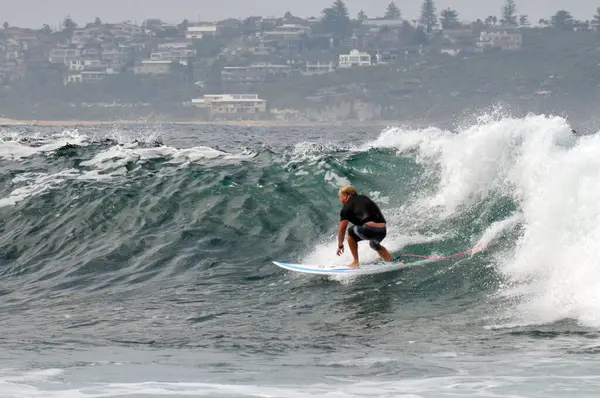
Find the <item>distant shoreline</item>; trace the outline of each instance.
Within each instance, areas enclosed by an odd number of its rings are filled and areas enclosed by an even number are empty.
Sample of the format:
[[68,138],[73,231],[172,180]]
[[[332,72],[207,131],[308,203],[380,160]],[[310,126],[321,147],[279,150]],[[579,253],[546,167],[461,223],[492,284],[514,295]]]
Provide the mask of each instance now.
[[308,127],[341,125],[374,125],[389,126],[398,125],[399,121],[370,121],[366,122],[352,121],[336,121],[326,122],[296,121],[254,120],[232,121],[164,121],[114,120],[115,121],[92,120],[19,120],[4,118],[0,118],[0,125],[5,126],[39,126],[62,127],[93,126],[120,125],[135,125],[160,124],[216,125],[243,126],[272,127],[278,126],[301,127],[303,126]]

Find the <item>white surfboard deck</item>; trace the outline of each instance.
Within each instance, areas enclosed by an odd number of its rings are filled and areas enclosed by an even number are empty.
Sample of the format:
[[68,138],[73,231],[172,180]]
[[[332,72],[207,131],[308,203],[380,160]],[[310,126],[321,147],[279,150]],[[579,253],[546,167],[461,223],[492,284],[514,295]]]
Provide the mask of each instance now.
[[292,271],[302,273],[322,275],[366,275],[383,273],[410,267],[423,262],[420,261],[407,264],[399,262],[385,263],[362,264],[357,268],[350,268],[344,265],[325,265],[303,264],[297,264],[273,261],[274,264],[282,268]]

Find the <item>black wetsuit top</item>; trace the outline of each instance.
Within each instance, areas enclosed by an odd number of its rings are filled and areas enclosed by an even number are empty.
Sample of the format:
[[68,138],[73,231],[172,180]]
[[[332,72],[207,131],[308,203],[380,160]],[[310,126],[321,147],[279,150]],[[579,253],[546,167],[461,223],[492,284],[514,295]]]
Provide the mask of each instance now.
[[362,195],[354,195],[344,204],[340,214],[340,221],[347,220],[351,223],[359,226],[364,224],[369,221],[377,223],[386,223],[386,221],[378,206],[369,197]]

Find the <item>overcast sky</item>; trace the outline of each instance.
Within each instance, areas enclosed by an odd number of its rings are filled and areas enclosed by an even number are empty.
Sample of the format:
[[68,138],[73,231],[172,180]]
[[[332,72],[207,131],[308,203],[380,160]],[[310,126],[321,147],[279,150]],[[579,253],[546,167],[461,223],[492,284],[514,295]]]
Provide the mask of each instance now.
[[[69,0],[0,0],[1,18],[0,24],[6,21],[13,26],[39,28],[45,23],[56,27],[68,14],[80,25],[92,21],[97,16],[106,22],[116,22],[129,20],[140,23],[147,18],[160,18],[165,21],[178,23],[186,18],[192,21],[202,20],[207,21],[222,19],[229,17],[244,18],[251,15],[270,16],[281,16],[287,11],[300,17],[319,16],[322,9],[329,6],[334,0],[259,0],[255,2],[251,0]],[[600,0],[515,0],[518,14],[526,14],[533,23],[542,18],[548,19],[560,9],[566,9],[577,19],[585,20],[592,19],[596,9],[600,4]],[[448,7],[456,8],[463,20],[485,19],[488,15],[500,15],[504,0],[435,0],[438,11]],[[369,17],[381,16],[390,0],[345,0],[350,13],[354,17],[362,8]],[[413,19],[418,16],[421,0],[396,0],[405,18]]]

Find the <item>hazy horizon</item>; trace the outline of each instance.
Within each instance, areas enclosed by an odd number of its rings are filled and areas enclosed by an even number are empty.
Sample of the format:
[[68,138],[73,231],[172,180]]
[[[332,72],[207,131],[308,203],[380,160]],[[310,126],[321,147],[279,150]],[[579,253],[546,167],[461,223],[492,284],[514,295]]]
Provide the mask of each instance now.
[[[128,20],[139,23],[148,18],[159,18],[166,22],[178,23],[185,19],[192,21],[211,21],[229,18],[245,18],[252,15],[259,16],[281,16],[288,11],[301,17],[320,16],[322,9],[331,5],[334,0],[307,0],[300,2],[285,0],[274,0],[262,1],[257,5],[240,0],[221,0],[217,8],[214,3],[207,0],[174,0],[167,2],[152,0],[129,0],[125,9],[122,0],[106,0],[102,2],[81,0],[55,0],[51,2],[40,2],[40,0],[22,0],[18,2],[0,0],[3,10],[1,23],[6,21],[12,26],[39,28],[43,25],[58,26],[67,15],[80,25],[91,22],[97,17],[107,22],[117,22]],[[533,24],[541,18],[548,19],[560,9],[568,10],[576,19],[585,20],[592,19],[599,4],[586,0],[571,4],[556,0],[515,0],[518,15],[525,14]],[[488,15],[500,16],[504,0],[495,0],[486,4],[470,0],[437,0],[436,6],[438,13],[449,6],[457,10],[462,20],[485,19]],[[345,0],[350,15],[354,17],[361,9],[370,17],[382,16],[390,0],[374,0],[368,4],[357,0]],[[418,0],[409,4],[399,1],[394,1],[402,12],[404,18],[411,19],[418,18],[422,1]]]

